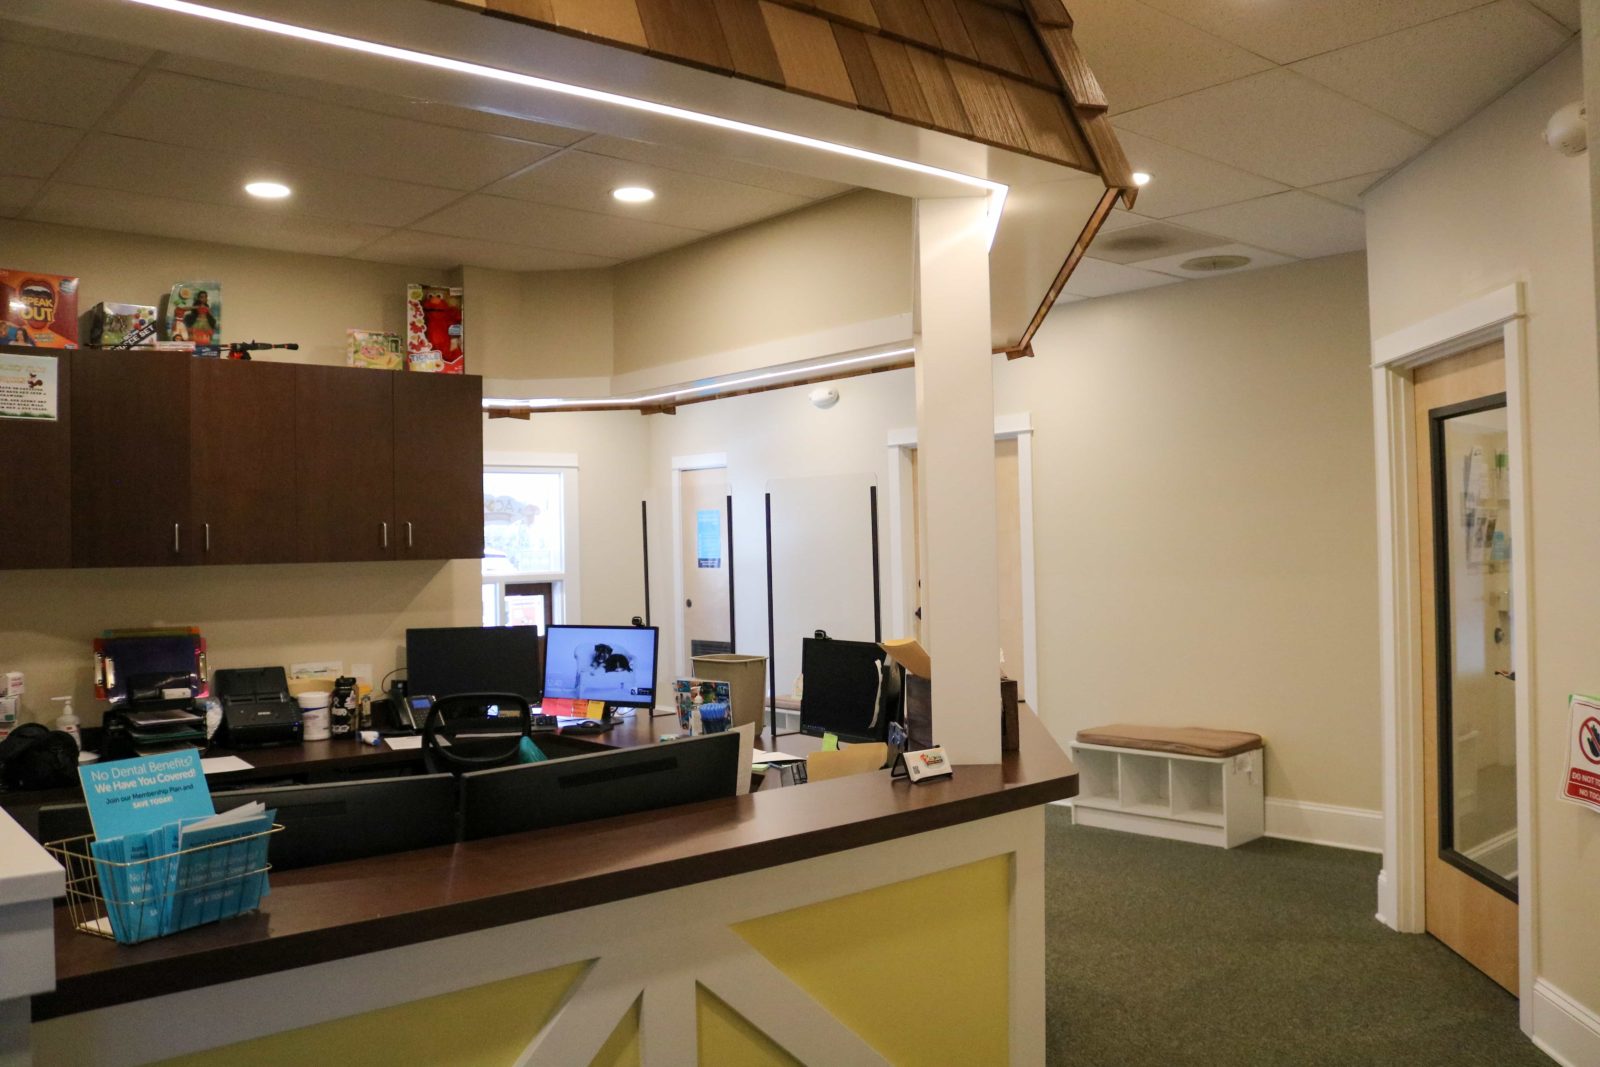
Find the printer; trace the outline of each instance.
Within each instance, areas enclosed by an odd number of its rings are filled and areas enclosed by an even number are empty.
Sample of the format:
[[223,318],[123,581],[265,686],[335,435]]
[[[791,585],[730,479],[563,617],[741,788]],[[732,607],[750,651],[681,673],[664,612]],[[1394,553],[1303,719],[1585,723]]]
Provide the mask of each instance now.
[[222,706],[222,723],[218,738],[231,747],[242,748],[299,743],[302,738],[302,716],[297,702],[290,694],[286,673],[283,667],[257,667],[216,671],[214,675],[214,691]]

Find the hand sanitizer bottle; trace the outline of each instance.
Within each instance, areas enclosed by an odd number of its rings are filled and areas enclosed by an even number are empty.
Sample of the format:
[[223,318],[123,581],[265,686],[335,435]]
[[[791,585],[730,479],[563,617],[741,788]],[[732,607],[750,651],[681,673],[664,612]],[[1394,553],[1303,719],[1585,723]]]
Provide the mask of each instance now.
[[63,702],[63,712],[55,721],[54,728],[71,736],[81,752],[82,745],[78,718],[74,713],[71,695],[52,698],[53,702]]

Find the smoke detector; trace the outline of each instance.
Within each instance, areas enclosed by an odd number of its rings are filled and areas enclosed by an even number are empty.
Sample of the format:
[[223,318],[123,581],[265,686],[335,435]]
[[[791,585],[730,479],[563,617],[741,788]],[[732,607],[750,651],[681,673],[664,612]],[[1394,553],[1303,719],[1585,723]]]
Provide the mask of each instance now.
[[1580,100],[1569,104],[1556,111],[1548,121],[1543,137],[1548,145],[1567,156],[1577,156],[1586,150],[1586,110]]
[[1180,269],[1192,272],[1215,272],[1235,270],[1248,265],[1253,261],[1248,256],[1233,254],[1199,256],[1184,261],[1179,264]]
[[819,387],[809,393],[809,400],[815,407],[821,410],[826,410],[836,405],[840,399],[840,395],[837,389],[830,387]]

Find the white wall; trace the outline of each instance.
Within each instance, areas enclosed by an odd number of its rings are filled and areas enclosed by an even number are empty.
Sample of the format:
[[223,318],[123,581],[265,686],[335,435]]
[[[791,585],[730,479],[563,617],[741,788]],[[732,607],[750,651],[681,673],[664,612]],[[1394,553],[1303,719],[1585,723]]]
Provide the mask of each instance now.
[[1377,338],[1516,281],[1524,282],[1527,302],[1527,415],[1532,515],[1528,551],[1532,577],[1531,663],[1518,666],[1529,671],[1535,734],[1534,772],[1537,911],[1536,972],[1592,1011],[1600,1008],[1600,930],[1593,924],[1595,887],[1600,884],[1600,817],[1556,799],[1567,724],[1567,694],[1600,691],[1594,600],[1600,579],[1596,534],[1600,521],[1600,369],[1597,365],[1595,279],[1589,159],[1563,157],[1543,145],[1538,135],[1551,112],[1583,94],[1579,51],[1573,47],[1437,144],[1366,197],[1372,335]]
[[1033,415],[1039,664],[1038,711],[1063,743],[1081,728],[1115,722],[1208,726],[1256,731],[1266,738],[1268,796],[1373,810],[1381,807],[1372,440],[1363,260],[1355,254],[1059,306],[1035,339],[1036,358],[996,365],[996,410]]

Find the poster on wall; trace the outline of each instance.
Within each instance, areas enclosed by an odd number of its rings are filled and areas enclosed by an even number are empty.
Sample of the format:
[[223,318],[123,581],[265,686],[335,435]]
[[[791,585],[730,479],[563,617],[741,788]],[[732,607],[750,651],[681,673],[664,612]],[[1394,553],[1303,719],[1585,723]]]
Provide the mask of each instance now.
[[1582,805],[1596,811],[1600,811],[1600,698],[1575,694],[1569,696],[1570,718],[1569,743],[1570,747],[1563,784],[1563,798]]
[[721,568],[721,530],[722,512],[717,509],[703,509],[696,512],[696,551],[698,568],[712,569]]
[[58,404],[57,385],[58,359],[53,356],[26,354],[0,354],[0,418],[27,419],[54,421],[58,419]]

